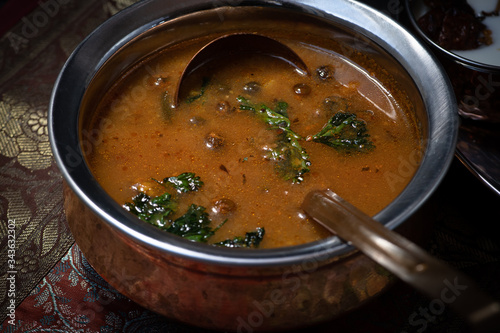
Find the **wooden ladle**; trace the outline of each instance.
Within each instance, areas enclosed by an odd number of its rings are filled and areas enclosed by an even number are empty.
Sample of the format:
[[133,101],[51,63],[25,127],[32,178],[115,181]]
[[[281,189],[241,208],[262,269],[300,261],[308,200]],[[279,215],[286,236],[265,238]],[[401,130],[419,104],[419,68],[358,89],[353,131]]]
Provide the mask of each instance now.
[[238,55],[251,53],[267,55],[285,61],[302,73],[308,75],[309,71],[305,63],[292,49],[280,42],[272,38],[258,34],[246,33],[232,33],[216,38],[201,48],[191,59],[183,71],[177,83],[175,92],[173,96],[173,104],[177,107],[186,77],[205,64],[212,60],[224,57],[231,59]]
[[332,191],[311,191],[306,197],[302,205],[303,210],[318,223],[344,240],[352,244],[366,255],[407,283],[432,299],[446,304],[465,319],[473,332],[499,332],[500,326],[500,303],[485,293],[469,278],[459,271],[430,255],[418,246],[370,217]]

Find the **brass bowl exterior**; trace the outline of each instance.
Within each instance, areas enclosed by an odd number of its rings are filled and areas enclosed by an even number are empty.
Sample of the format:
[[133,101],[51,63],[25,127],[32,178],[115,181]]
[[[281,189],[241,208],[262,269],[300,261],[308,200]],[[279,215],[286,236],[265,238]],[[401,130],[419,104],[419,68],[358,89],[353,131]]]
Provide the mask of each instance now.
[[209,329],[237,331],[243,332],[285,330],[327,321],[347,311],[354,309],[383,291],[394,281],[393,276],[366,256],[358,252],[333,260],[310,260],[291,266],[256,268],[215,266],[164,254],[160,255],[130,239],[100,219],[75,194],[66,184],[64,191],[66,215],[72,232],[81,250],[94,269],[111,285],[123,294],[145,307],[170,318]]

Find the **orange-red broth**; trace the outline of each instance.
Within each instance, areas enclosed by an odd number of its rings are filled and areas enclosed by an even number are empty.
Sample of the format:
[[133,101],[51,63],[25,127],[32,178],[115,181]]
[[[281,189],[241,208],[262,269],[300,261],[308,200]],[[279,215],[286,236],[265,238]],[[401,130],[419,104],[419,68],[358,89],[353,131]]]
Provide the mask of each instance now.
[[[263,226],[267,232],[259,248],[268,248],[300,244],[323,238],[331,234],[305,216],[299,205],[309,190],[330,188],[368,214],[373,215],[391,202],[408,183],[414,170],[408,169],[408,164],[416,169],[420,154],[419,137],[413,120],[387,90],[372,76],[342,56],[299,43],[290,43],[291,47],[304,59],[311,71],[311,76],[304,76],[287,64],[268,57],[259,57],[225,60],[222,65],[205,67],[206,73],[194,74],[190,80],[198,90],[203,76],[210,75],[210,81],[203,96],[192,103],[185,103],[185,95],[170,118],[166,117],[162,97],[167,92],[172,93],[176,80],[192,54],[200,45],[183,46],[164,51],[158,56],[143,64],[117,83],[98,107],[95,124],[107,124],[102,130],[102,141],[86,158],[98,182],[120,205],[128,201],[141,190],[152,196],[162,194],[166,189],[153,181],[193,171],[205,184],[200,191],[188,194],[180,198],[180,212],[192,203],[206,207],[215,226],[227,218],[226,224],[209,240],[214,242],[240,235]],[[310,156],[310,172],[304,175],[304,181],[299,184],[284,180],[276,173],[273,163],[265,158],[265,147],[274,144],[277,134],[249,111],[240,111],[236,99],[240,94],[255,102],[272,106],[277,99],[285,101],[289,104],[288,112],[294,131],[304,137],[318,132],[331,116],[321,105],[328,96],[341,96],[349,99],[348,111],[355,113],[367,123],[368,130],[376,147],[368,153],[346,155],[320,143],[300,142]],[[214,212],[214,202],[224,198],[236,203],[236,209],[227,215]],[[329,64],[335,69],[334,80],[321,80],[315,75],[315,68]],[[224,145],[216,150],[208,148],[205,140],[208,133],[215,133],[224,138]],[[243,88],[245,84],[252,81],[261,84],[260,92],[248,95]],[[298,83],[305,83],[312,89],[309,95],[297,95],[293,87]],[[218,105],[222,100],[237,108],[231,112],[220,111]]]

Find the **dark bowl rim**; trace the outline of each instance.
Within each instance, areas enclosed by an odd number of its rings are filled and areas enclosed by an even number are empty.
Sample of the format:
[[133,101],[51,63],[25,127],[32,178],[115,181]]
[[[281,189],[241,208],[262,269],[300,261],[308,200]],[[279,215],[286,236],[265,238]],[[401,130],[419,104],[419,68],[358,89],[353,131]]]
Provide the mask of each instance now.
[[496,73],[500,73],[500,65],[495,65],[479,62],[459,55],[441,46],[429,38],[420,28],[418,24],[412,9],[412,4],[423,0],[405,0],[406,5],[405,5],[408,17],[413,28],[423,40],[433,48],[448,58],[470,69],[479,71],[483,72]]

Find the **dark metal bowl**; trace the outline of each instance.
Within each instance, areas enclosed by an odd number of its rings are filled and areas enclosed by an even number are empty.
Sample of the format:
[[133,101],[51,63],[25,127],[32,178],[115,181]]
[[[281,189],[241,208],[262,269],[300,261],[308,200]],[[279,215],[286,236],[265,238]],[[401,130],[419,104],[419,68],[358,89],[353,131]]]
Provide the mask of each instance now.
[[[436,55],[450,77],[455,94],[457,98],[458,107],[458,111],[461,116],[475,120],[480,120],[495,123],[500,123],[500,66],[497,66],[479,62],[461,56],[441,46],[429,38],[421,29],[418,24],[418,13],[422,12],[424,1],[420,0],[406,0],[406,6],[410,22],[417,35],[428,44]],[[500,36],[494,36],[496,39]]]
[[[297,29],[319,25],[321,33],[314,38],[341,41],[346,53],[361,51],[377,63],[407,96],[422,133],[424,153],[415,175],[402,193],[374,218],[390,228],[406,231],[426,232],[421,220],[409,221],[435,189],[445,174],[454,154],[458,125],[455,100],[451,86],[442,69],[431,54],[414,38],[389,18],[366,6],[352,1],[239,1],[209,2],[201,0],[175,1],[146,0],[122,11],[104,23],[82,42],[67,61],[54,87],[49,114],[50,139],[55,158],[65,180],[65,209],[73,235],[89,262],[111,285],[136,302],[163,315],[199,326],[213,329],[247,331],[284,329],[309,325],[330,319],[356,307],[383,291],[390,283],[393,277],[369,259],[335,237],[299,246],[265,250],[228,249],[191,242],[159,230],[139,220],[127,212],[102,189],[89,170],[84,157],[100,140],[99,129],[89,132],[85,127],[97,103],[110,86],[135,64],[165,46],[184,39],[202,36],[208,33],[232,31],[236,23],[240,30],[273,32],[276,20],[291,18],[307,25],[297,25]],[[412,158],[408,156],[401,163],[411,164]],[[399,177],[405,177],[403,165]],[[275,29],[274,34],[286,33]]]

